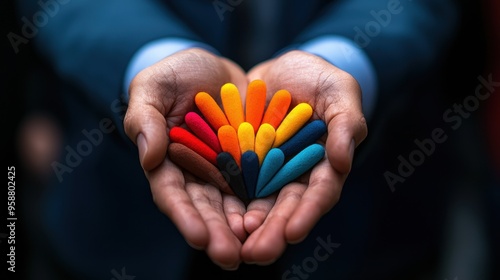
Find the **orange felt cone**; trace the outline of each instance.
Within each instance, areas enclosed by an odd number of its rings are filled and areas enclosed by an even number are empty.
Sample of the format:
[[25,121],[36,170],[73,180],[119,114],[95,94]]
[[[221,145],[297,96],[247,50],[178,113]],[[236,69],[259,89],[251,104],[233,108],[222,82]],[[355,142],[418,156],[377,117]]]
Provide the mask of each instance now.
[[224,125],[219,128],[218,132],[218,136],[222,151],[231,154],[231,155],[237,163],[239,167],[240,165],[241,154],[237,132],[231,125]]
[[212,96],[205,92],[199,92],[195,97],[195,102],[198,108],[214,130],[217,131],[221,126],[229,124],[229,123],[224,113]]
[[277,129],[281,122],[285,116],[289,108],[291,101],[291,97],[290,93],[286,90],[278,90],[273,96],[267,108],[262,120],[262,124],[267,123]]
[[261,123],[263,116],[265,108],[266,102],[266,84],[261,80],[255,80],[250,82],[247,89],[246,99],[245,106],[245,121],[249,123],[253,126],[254,133],[256,133]]

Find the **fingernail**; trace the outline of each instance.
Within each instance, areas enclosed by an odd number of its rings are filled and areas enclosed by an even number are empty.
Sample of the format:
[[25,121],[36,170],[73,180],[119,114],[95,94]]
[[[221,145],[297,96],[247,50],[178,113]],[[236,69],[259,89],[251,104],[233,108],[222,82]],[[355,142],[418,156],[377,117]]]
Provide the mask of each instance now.
[[137,136],[137,140],[136,140],[139,152],[139,158],[141,163],[143,163],[143,160],[147,152],[147,142],[145,136],[141,133]]
[[263,266],[267,266],[273,264],[275,262],[276,262],[277,259],[270,259],[272,260],[257,262],[255,262],[256,265]]
[[240,264],[239,262],[235,264],[231,265],[223,265],[219,263],[216,261],[213,262],[220,267],[222,269],[228,271],[234,271],[238,269]]

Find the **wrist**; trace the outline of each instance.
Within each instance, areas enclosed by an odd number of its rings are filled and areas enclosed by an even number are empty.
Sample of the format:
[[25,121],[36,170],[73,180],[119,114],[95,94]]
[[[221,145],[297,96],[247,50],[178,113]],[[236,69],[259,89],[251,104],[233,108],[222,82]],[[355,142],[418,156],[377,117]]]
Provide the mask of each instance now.
[[131,59],[126,70],[123,82],[124,98],[127,102],[129,97],[128,94],[129,88],[132,81],[137,74],[144,69],[177,52],[191,48],[199,48],[217,55],[218,53],[215,49],[208,45],[200,42],[179,38],[163,38],[150,42],[139,49]]
[[369,58],[363,50],[354,42],[349,39],[339,36],[323,36],[307,42],[299,46],[298,49],[321,57],[337,67],[352,75],[360,85],[362,92],[363,112],[368,119],[375,107],[378,86],[376,73],[372,64]]

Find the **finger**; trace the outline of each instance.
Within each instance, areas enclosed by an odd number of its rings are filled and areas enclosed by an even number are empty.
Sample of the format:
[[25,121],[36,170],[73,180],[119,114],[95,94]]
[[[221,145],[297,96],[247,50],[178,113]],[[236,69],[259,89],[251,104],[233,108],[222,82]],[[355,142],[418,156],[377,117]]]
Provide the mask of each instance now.
[[288,243],[297,243],[301,241],[306,237],[322,216],[328,212],[339,200],[343,184],[347,175],[340,173],[332,168],[326,159],[319,163],[311,172],[309,183],[288,222],[286,226],[285,233],[286,239]]
[[273,222],[257,229],[254,233],[252,233],[244,244],[242,250],[242,257],[245,262],[249,264],[268,265],[276,261],[282,254],[286,248],[286,244],[284,236],[284,228],[286,220],[274,218]]
[[247,211],[243,217],[244,227],[246,231],[250,234],[254,232],[258,228],[262,225],[275,203],[277,195],[273,195],[263,198],[255,199],[249,203],[247,207]]
[[[324,120],[327,125],[328,129],[326,144],[326,150],[327,156],[333,168],[343,173],[350,172],[355,147],[357,147],[366,137],[368,132],[367,127],[366,120],[362,112],[361,103],[361,92],[358,84],[348,73],[341,73],[338,75],[340,80],[336,86],[335,92],[331,92],[333,86],[325,87],[320,95],[320,103],[324,103],[326,107],[322,106],[316,106],[320,113],[323,112]],[[340,90],[352,94],[346,94],[341,98],[337,98],[336,101],[330,101],[329,96],[333,95]]]
[[221,60],[230,75],[229,82],[233,83],[238,89],[240,95],[243,99],[243,101],[246,94],[247,86],[250,80],[248,80],[244,70],[238,65],[234,62],[233,61],[223,57],[222,56]]
[[265,81],[265,79],[266,73],[271,65],[273,60],[269,60],[269,61],[262,62],[256,65],[248,71],[247,76],[248,80],[251,81],[260,79]]
[[142,167],[146,170],[150,170],[160,164],[165,156],[168,141],[166,128],[181,124],[185,114],[194,108],[194,96],[200,91],[217,92],[223,83],[234,81],[239,86],[246,86],[246,78],[241,68],[233,62],[227,59],[218,57],[204,50],[194,48],[185,51],[181,51],[165,59],[142,71],[135,77],[130,85],[128,107],[124,122],[125,131],[128,136],[139,147],[139,155]]
[[242,257],[245,262],[265,265],[273,262],[282,255],[286,247],[285,230],[286,225],[289,219],[296,207],[305,188],[305,184],[295,183],[291,183],[283,188],[278,195],[276,202],[263,224],[248,237],[242,248]]
[[355,148],[366,136],[367,131],[366,124],[364,117],[352,118],[350,114],[346,114],[342,113],[337,115],[327,123],[328,129],[327,137],[325,145],[326,154],[332,167],[339,172],[346,174],[350,172]]
[[127,112],[124,119],[124,128],[127,135],[138,147],[139,153],[139,157],[142,167],[146,170],[151,170],[160,164],[165,157],[167,144],[167,136],[165,114],[165,107],[160,98],[154,98],[153,89],[146,88],[143,86],[134,86],[134,84],[144,83],[142,76],[138,76],[131,87],[130,97]]
[[228,224],[235,236],[242,242],[244,242],[247,236],[244,226],[243,222],[243,218],[246,210],[244,203],[240,199],[233,195],[222,194],[223,203],[225,216]]
[[186,240],[188,244],[197,249],[203,249],[209,244],[209,232],[202,217],[192,202],[190,197],[185,190],[185,182],[183,173],[171,162],[166,158],[162,165],[146,174],[150,183],[153,199],[160,211],[167,215],[172,221]]
[[200,214],[208,230],[209,240],[206,249],[207,254],[213,262],[222,268],[228,270],[233,270],[237,269],[241,261],[239,251],[240,253],[241,243],[232,231],[227,223],[222,203],[222,197],[220,191],[214,187],[207,185],[203,185],[196,183],[187,183],[186,189],[193,203]]

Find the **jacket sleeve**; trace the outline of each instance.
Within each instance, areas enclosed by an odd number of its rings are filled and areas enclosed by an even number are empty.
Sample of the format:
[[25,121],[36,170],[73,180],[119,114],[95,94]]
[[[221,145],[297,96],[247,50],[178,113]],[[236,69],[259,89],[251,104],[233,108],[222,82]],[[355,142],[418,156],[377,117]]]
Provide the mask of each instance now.
[[148,42],[161,38],[181,38],[196,41],[200,39],[172,13],[165,4],[152,0],[50,0],[46,1],[20,0],[18,4],[19,13],[30,21],[37,20],[36,15],[47,15],[46,23],[37,27],[37,32],[32,40],[41,56],[49,62],[59,76],[79,89],[91,103],[108,113],[115,102],[119,99],[123,92],[123,80],[127,65],[134,54],[139,48]]
[[322,36],[335,35],[346,37],[356,43],[369,57],[377,75],[379,97],[385,99],[390,98],[406,89],[419,84],[439,63],[439,59],[443,56],[443,52],[453,37],[458,20],[458,6],[453,0],[351,0],[349,1],[334,1],[325,8],[323,15],[309,25],[296,39],[296,44],[301,44]]

